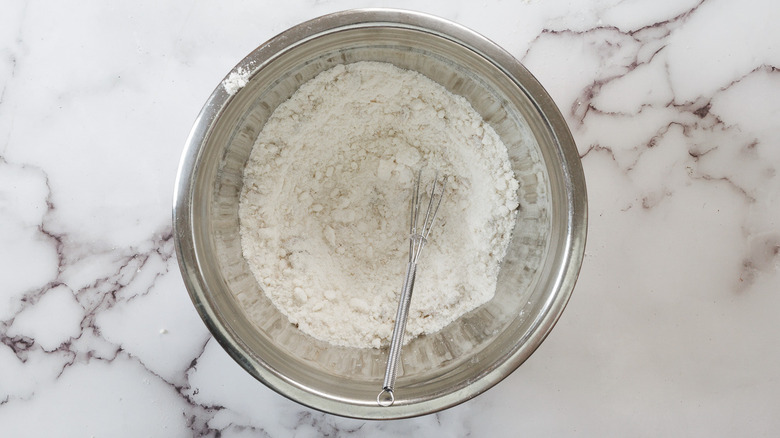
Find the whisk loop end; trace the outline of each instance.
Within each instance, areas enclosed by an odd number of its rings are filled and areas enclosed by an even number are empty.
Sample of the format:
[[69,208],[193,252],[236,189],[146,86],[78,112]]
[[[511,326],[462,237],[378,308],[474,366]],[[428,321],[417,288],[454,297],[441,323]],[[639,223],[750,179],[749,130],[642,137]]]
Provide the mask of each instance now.
[[435,173],[424,217],[420,224],[421,203],[420,188],[421,182],[422,168],[417,173],[412,195],[410,211],[409,258],[394,326],[382,390],[377,397],[377,402],[380,406],[389,407],[395,402],[394,390],[404,333],[416,274],[417,264],[421,253],[428,239],[446,188],[447,176],[443,177],[441,184],[439,184],[439,172]]
[[377,397],[377,403],[381,406],[386,407],[391,406],[394,402],[394,395],[392,390],[387,389],[383,389]]

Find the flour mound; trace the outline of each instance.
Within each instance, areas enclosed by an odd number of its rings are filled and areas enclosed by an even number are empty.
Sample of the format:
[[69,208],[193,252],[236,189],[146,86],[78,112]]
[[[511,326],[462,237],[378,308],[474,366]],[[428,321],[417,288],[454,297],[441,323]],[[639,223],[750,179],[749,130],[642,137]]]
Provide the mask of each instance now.
[[[420,74],[383,63],[362,62],[335,67],[314,77],[274,111],[257,139],[245,170],[239,209],[242,250],[257,281],[277,308],[305,333],[336,345],[367,348],[389,344],[408,256],[409,205],[415,170],[425,167],[423,180],[436,169],[450,177],[437,219],[419,263],[405,339],[438,331],[457,318],[493,298],[499,266],[506,252],[516,214],[518,184],[511,169],[505,145],[466,100]],[[249,316],[255,318],[261,313],[245,302]]]

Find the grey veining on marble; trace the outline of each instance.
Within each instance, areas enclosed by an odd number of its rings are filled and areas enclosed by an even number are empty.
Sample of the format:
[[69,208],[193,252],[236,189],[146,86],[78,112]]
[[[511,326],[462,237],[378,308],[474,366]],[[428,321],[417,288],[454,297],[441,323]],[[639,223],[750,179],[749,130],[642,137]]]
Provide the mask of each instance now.
[[[75,4],[20,0],[4,4],[0,20],[0,435],[6,436],[520,436],[773,436],[780,427],[780,332],[776,323],[780,300],[780,71],[780,3],[772,1],[497,1],[465,2],[293,1],[272,7],[262,2],[81,3]],[[176,265],[169,220],[173,185],[182,146],[200,106],[237,61],[262,42],[291,25],[325,13],[360,6],[389,6],[420,10],[458,22],[489,37],[518,57],[550,92],[569,123],[580,150],[588,184],[590,224],[585,263],[569,306],[549,338],[523,366],[493,389],[471,401],[434,415],[392,422],[366,422],[339,418],[300,407],[262,386],[236,365],[210,336],[191,305]]]

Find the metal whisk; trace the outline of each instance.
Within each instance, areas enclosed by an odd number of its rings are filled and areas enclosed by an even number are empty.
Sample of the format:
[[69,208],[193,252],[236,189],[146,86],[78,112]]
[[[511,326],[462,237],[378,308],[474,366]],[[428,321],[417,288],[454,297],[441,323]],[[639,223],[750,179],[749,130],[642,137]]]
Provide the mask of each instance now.
[[397,373],[397,366],[399,361],[417,268],[417,262],[426,243],[442,200],[447,181],[446,175],[442,180],[440,189],[437,194],[438,178],[438,172],[435,173],[428,204],[422,224],[419,224],[420,208],[420,189],[422,169],[417,172],[411,201],[410,236],[409,258],[395,321],[384,380],[382,390],[377,397],[377,403],[381,406],[391,406],[394,402],[394,390]]

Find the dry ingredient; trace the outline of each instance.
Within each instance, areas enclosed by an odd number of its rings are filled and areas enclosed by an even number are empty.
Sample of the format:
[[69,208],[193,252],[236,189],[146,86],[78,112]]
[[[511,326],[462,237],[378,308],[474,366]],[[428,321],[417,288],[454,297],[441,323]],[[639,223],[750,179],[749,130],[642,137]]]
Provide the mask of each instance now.
[[233,72],[224,80],[222,84],[227,94],[232,96],[242,88],[248,83],[249,76],[250,70],[243,68],[239,68],[238,70]]
[[[493,298],[499,265],[505,254],[516,215],[518,184],[511,169],[505,145],[463,97],[457,96],[421,74],[374,61],[335,66],[306,83],[274,111],[258,137],[245,170],[239,209],[243,254],[258,282],[276,307],[306,334],[337,345],[374,349],[389,343],[406,263],[408,247],[408,203],[416,169],[438,169],[449,176],[447,191],[434,229],[419,266],[405,339],[438,331],[457,318]],[[261,313],[246,303],[250,318]]]

